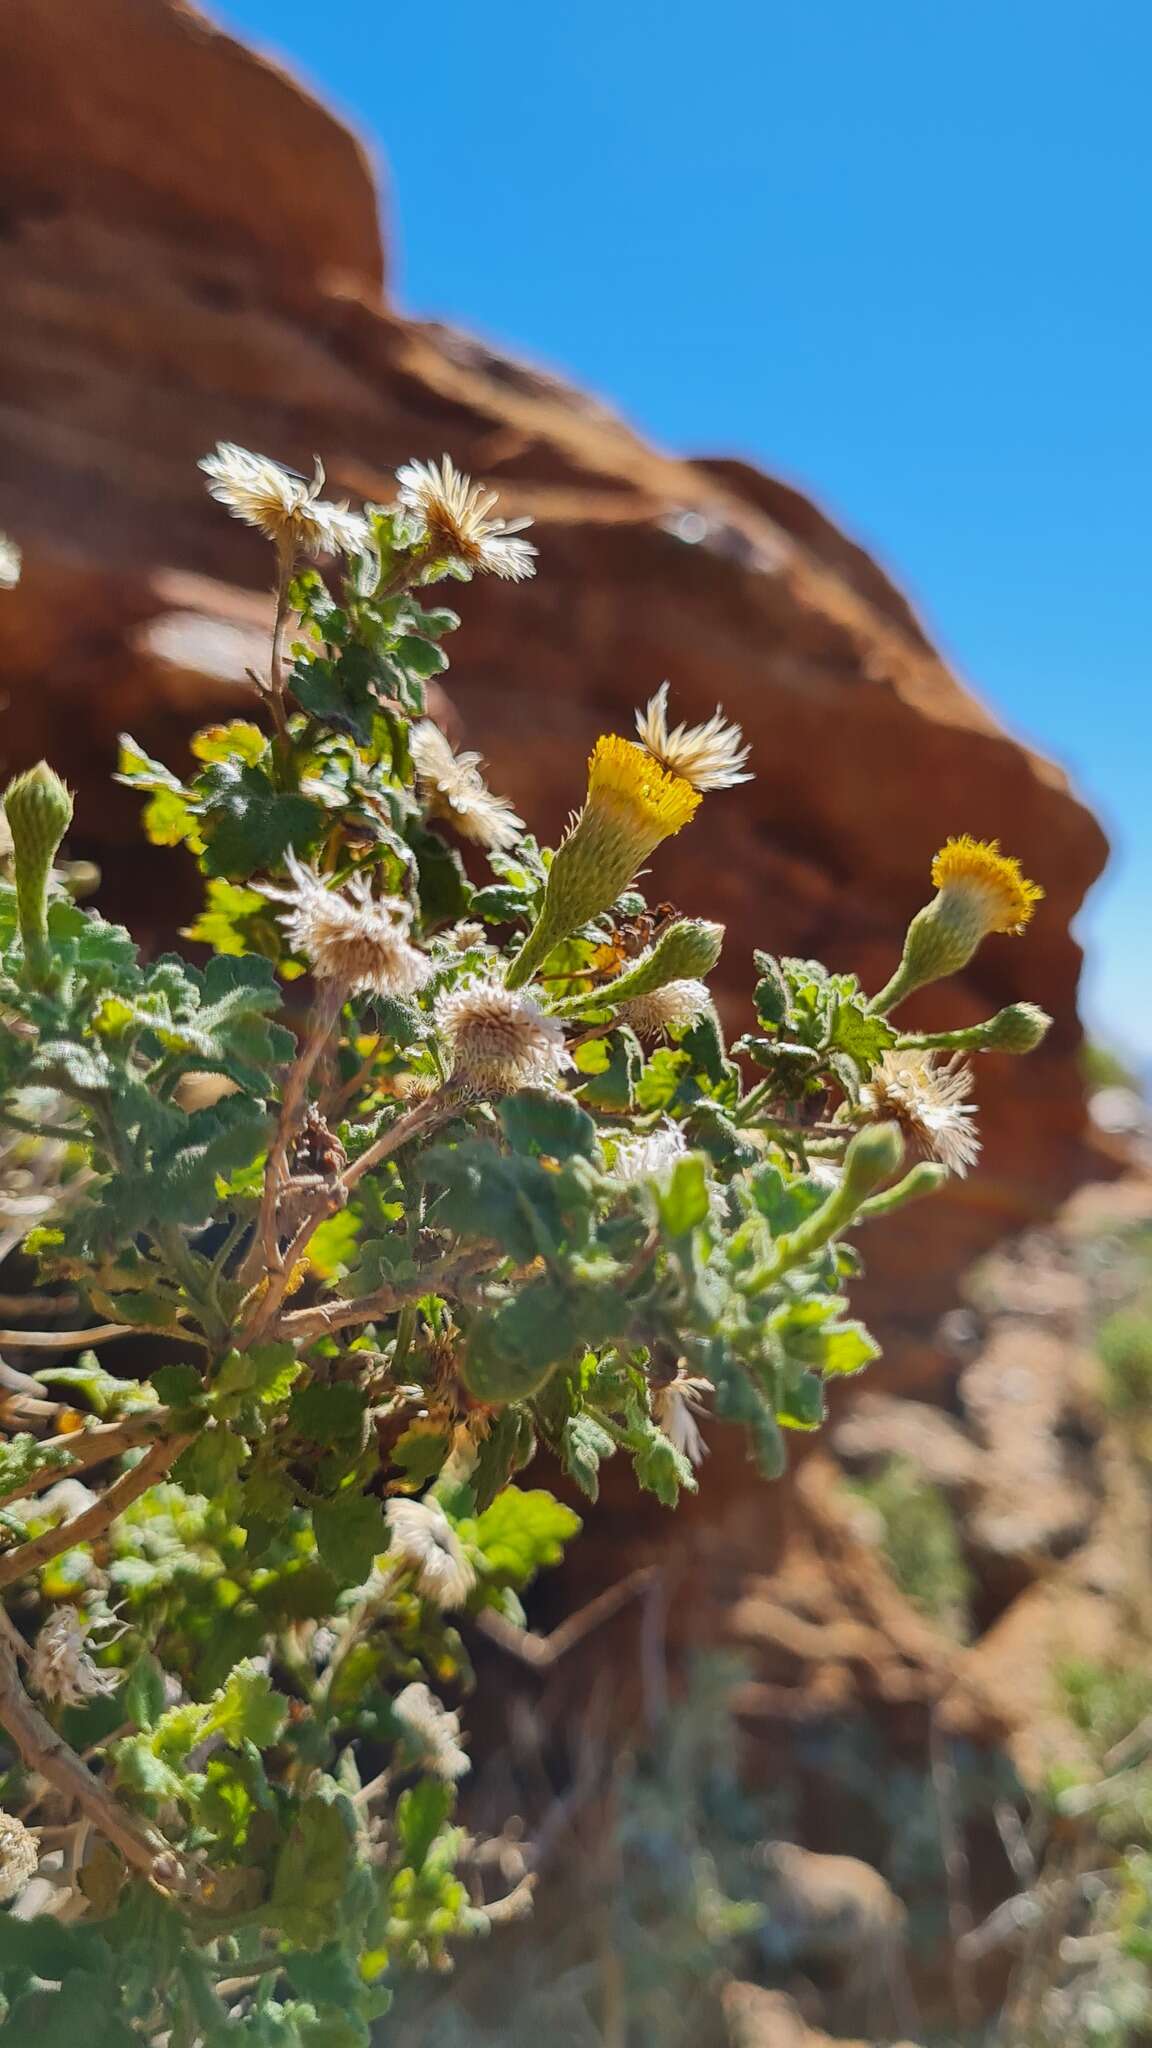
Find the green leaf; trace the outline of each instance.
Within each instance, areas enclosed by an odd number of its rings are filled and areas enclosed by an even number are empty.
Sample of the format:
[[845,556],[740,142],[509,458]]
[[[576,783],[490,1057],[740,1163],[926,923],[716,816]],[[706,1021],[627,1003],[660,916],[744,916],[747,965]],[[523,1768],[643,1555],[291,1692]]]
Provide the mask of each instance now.
[[85,1351],[74,1364],[40,1368],[35,1375],[41,1382],[73,1390],[88,1399],[97,1417],[104,1418],[125,1407],[146,1407],[151,1404],[143,1394],[142,1383],[132,1380],[122,1380],[102,1368],[94,1351]]
[[160,1719],[166,1707],[166,1689],[163,1669],[156,1658],[148,1651],[136,1656],[131,1669],[122,1702],[123,1716],[142,1731],[149,1732]]
[[244,1404],[244,1397],[261,1406],[272,1407],[285,1399],[303,1368],[290,1343],[280,1342],[255,1346],[244,1352],[233,1350],[223,1360],[208,1400],[210,1411],[221,1416],[235,1416]]
[[642,1423],[629,1433],[628,1441],[638,1482],[646,1490],[651,1492],[667,1507],[675,1507],[681,1489],[696,1490],[696,1479],[689,1461],[654,1424]]
[[386,1549],[388,1539],[380,1503],[375,1498],[347,1490],[330,1501],[313,1507],[313,1528],[319,1555],[343,1586],[362,1584],[371,1573],[376,1555]]
[[243,881],[256,872],[278,868],[289,848],[306,855],[318,841],[325,827],[325,812],[297,793],[277,791],[264,770],[227,761],[212,764],[197,781],[195,788],[202,793],[201,830],[206,846],[201,862],[207,875]]
[[[312,1952],[297,1951],[284,1957],[284,1969],[295,1991],[318,2006],[331,2006],[354,2012],[364,1989],[363,1981],[353,1963],[345,1945],[338,1940]],[[413,1868],[420,1865],[413,1860]]]
[[408,837],[416,858],[421,913],[426,930],[434,930],[443,924],[454,924],[469,914],[473,892],[458,853],[437,834],[414,826]]
[[322,1946],[330,1934],[334,1911],[342,1897],[352,1869],[354,1850],[349,1824],[340,1806],[316,1793],[304,1800],[278,1858],[272,1886],[272,1902],[289,1930],[299,1930],[305,1939],[317,1933]]
[[259,1749],[272,1744],[283,1729],[288,1707],[287,1699],[275,1692],[266,1671],[247,1660],[236,1667],[210,1704],[210,1716],[203,1735],[220,1734],[233,1748],[249,1742]]
[[298,1435],[314,1443],[359,1443],[363,1434],[366,1397],[363,1391],[351,1382],[344,1381],[330,1384],[312,1382],[293,1391],[288,1411],[289,1426]]
[[862,1324],[856,1321],[849,1321],[831,1326],[826,1333],[826,1341],[821,1367],[825,1376],[841,1376],[853,1374],[861,1370],[880,1355],[881,1348]]
[[568,1417],[562,1429],[561,1454],[564,1469],[590,1500],[596,1501],[599,1494],[599,1464],[612,1455],[616,1447],[613,1437],[587,1411]]
[[544,1156],[564,1161],[573,1157],[594,1158],[596,1153],[596,1126],[586,1110],[568,1097],[546,1090],[524,1088],[505,1098],[499,1106],[499,1117],[512,1150],[531,1156]]
[[565,1544],[581,1530],[580,1517],[544,1490],[527,1491],[508,1485],[476,1521],[475,1538],[486,1559],[489,1571],[521,1588],[542,1568],[559,1563]]
[[805,1368],[790,1374],[779,1395],[775,1411],[777,1420],[782,1426],[808,1431],[817,1429],[825,1418],[825,1408],[822,1381],[817,1373]]
[[29,1920],[20,1920],[5,1912],[0,1917],[0,1971],[22,1970],[51,1981],[60,1980],[74,1972],[87,1971],[101,1976],[111,1967],[111,1954],[107,1942],[92,1930],[64,1925],[49,1915],[39,1915]]
[[455,1801],[452,1785],[433,1777],[426,1777],[402,1794],[396,1803],[395,1822],[397,1835],[405,1863],[417,1872],[422,1870],[433,1843],[451,1813]]
[[898,1034],[886,1018],[866,1012],[863,1001],[836,998],[828,1043],[830,1049],[844,1052],[867,1069],[874,1065],[884,1052],[895,1044]]
[[255,929],[262,924],[270,938],[275,931],[269,899],[254,889],[214,877],[207,882],[205,906],[191,925],[185,928],[183,935],[192,940],[208,945],[221,955],[238,956],[251,952]]
[[417,635],[410,635],[400,639],[395,646],[396,657],[412,672],[424,680],[442,674],[449,666],[448,658],[435,643]]
[[214,724],[203,727],[194,735],[190,743],[190,750],[198,760],[208,763],[237,759],[246,765],[254,766],[267,755],[269,743],[264,733],[253,723],[237,719],[223,725]]
[[707,1220],[709,1209],[709,1192],[704,1160],[698,1155],[690,1155],[677,1160],[664,1185],[658,1188],[656,1199],[661,1225],[669,1237],[677,1239],[686,1237]]

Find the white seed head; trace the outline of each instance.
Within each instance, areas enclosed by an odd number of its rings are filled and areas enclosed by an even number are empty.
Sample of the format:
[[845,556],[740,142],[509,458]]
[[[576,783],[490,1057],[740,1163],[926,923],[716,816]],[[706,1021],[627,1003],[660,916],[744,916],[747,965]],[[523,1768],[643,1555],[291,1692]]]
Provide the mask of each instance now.
[[696,1419],[707,1413],[706,1396],[714,1391],[712,1383],[706,1378],[679,1373],[671,1382],[653,1389],[651,1405],[654,1419],[661,1430],[693,1466],[698,1466],[708,1451]]
[[611,1168],[611,1175],[629,1184],[666,1173],[689,1149],[679,1126],[666,1119],[651,1132],[623,1140],[617,1145]]
[[750,752],[738,724],[726,721],[720,708],[704,723],[691,727],[681,724],[669,730],[667,719],[668,683],[664,682],[643,711],[636,711],[636,727],[642,744],[663,769],[679,776],[701,792],[727,788],[754,779],[750,773],[744,772]]
[[22,568],[22,556],[19,547],[5,535],[0,532],[0,589],[11,589],[19,582]]
[[932,1052],[904,1050],[885,1052],[861,1092],[861,1104],[872,1118],[896,1123],[914,1150],[923,1158],[934,1160],[961,1178],[980,1155],[980,1141],[972,1122],[977,1110],[969,1098],[973,1073],[958,1055],[944,1061]]
[[446,1781],[454,1781],[470,1770],[470,1759],[460,1743],[460,1722],[458,1713],[446,1709],[423,1682],[415,1682],[404,1688],[392,1701],[393,1711],[402,1723],[423,1768]]
[[427,981],[431,964],[407,939],[412,912],[400,898],[374,898],[369,877],[357,874],[341,888],[331,888],[289,851],[285,861],[293,885],[290,889],[264,884],[262,893],[289,906],[279,917],[291,946],[308,960],[317,978],[343,983],[349,990],[368,989],[382,995],[407,996]]
[[208,477],[210,494],[240,520],[264,533],[285,557],[343,553],[362,554],[370,545],[367,523],[344,504],[328,503],[319,498],[325,477],[318,461],[312,480],[302,479],[271,459],[229,443],[222,443],[198,464]]
[[712,996],[706,984],[696,979],[682,979],[668,982],[647,994],[629,999],[620,1007],[619,1018],[643,1038],[657,1038],[663,1036],[680,1036],[713,1010]]
[[514,845],[526,826],[508,800],[494,795],[486,786],[481,771],[483,758],[475,752],[455,752],[446,737],[431,720],[422,720],[411,729],[410,746],[420,785],[434,813],[452,823],[462,836],[488,849],[504,849]]
[[114,1693],[121,1682],[122,1673],[98,1669],[87,1647],[92,1636],[113,1626],[108,1616],[85,1617],[70,1603],[57,1608],[39,1630],[27,1666],[30,1687],[44,1698],[67,1706]]
[[444,1611],[464,1604],[475,1583],[475,1572],[447,1516],[436,1502],[396,1499],[388,1504],[389,1557],[411,1569],[417,1592]]
[[437,996],[434,1008],[435,1021],[449,1052],[452,1078],[477,1093],[506,1093],[524,1086],[553,1087],[573,1062],[565,1047],[563,1029],[559,1021],[546,1015],[530,994],[509,990],[496,979],[474,976]]
[[532,522],[526,519],[510,521],[489,516],[499,496],[457,470],[446,454],[439,463],[412,461],[397,471],[400,504],[419,519],[428,548],[436,560],[450,561],[476,572],[493,574],[508,580],[523,580],[535,574],[535,547],[514,536]]
[[0,1809],[0,1903],[7,1903],[19,1894],[35,1874],[40,1861],[40,1850],[37,1838],[18,1818]]

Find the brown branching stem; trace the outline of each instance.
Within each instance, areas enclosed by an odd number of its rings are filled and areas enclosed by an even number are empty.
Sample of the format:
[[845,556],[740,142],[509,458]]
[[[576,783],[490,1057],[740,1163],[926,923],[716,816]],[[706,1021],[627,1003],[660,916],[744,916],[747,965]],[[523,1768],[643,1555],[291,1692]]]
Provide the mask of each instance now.
[[0,1495],[0,1505],[29,1496],[52,1486],[60,1479],[73,1477],[77,1473],[146,1443],[163,1434],[170,1422],[171,1410],[157,1406],[140,1415],[47,1439],[43,1448],[50,1451],[56,1449],[68,1453],[69,1463],[44,1467],[21,1484]]
[[166,1888],[175,1888],[172,1879],[184,1876],[168,1844],[141,1829],[95,1777],[25,1693],[19,1675],[14,1649],[7,1635],[0,1635],[0,1722],[29,1770],[38,1774],[55,1791],[75,1805],[120,1852],[131,1867],[149,1878],[156,1877],[158,1860],[163,1859],[162,1872]]
[[192,1438],[185,1435],[162,1440],[151,1447],[134,1467],[122,1474],[90,1508],[66,1523],[50,1529],[11,1552],[0,1557],[0,1591],[65,1551],[100,1537],[126,1508],[162,1479]]
[[402,1286],[386,1287],[354,1300],[337,1300],[282,1315],[277,1326],[278,1335],[291,1341],[308,1342],[343,1328],[375,1321],[402,1308],[405,1303],[429,1293],[450,1294],[464,1282],[499,1262],[501,1255],[490,1247],[479,1247],[467,1253],[432,1261]]

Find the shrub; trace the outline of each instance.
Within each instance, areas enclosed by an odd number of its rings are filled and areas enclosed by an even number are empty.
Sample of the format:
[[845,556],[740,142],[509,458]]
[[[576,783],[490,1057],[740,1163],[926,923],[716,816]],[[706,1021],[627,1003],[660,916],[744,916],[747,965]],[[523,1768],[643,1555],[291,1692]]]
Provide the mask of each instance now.
[[[1022,929],[1039,893],[995,844],[949,841],[888,988],[871,998],[852,974],[757,953],[754,1028],[729,1050],[707,984],[724,932],[704,919],[650,911],[635,879],[661,843],[746,772],[747,749],[730,723],[669,729],[663,690],[639,719],[639,737],[597,740],[582,810],[552,853],[426,717],[426,683],[444,673],[455,613],[426,599],[438,581],[531,574],[534,550],[450,464],[407,466],[394,504],[354,513],[276,464],[226,445],[204,463],[215,496],[274,544],[276,627],[251,714],[199,732],[184,776],[124,738],[119,777],[142,795],[147,836],[198,862],[204,905],[187,934],[209,957],[142,960],[128,933],[60,892],[52,877],[72,799],[43,762],[8,787],[12,879],[0,886],[0,1120],[23,1130],[42,1089],[54,1092],[52,1136],[80,1158],[73,1198],[26,1238],[45,1281],[77,1297],[76,1330],[48,1337],[62,1360],[41,1370],[56,1426],[0,1446],[1,1578],[13,1615],[0,1641],[0,1711],[13,1755],[0,1834],[0,1889],[21,1895],[42,1838],[52,1911],[0,1920],[0,1987],[12,2038],[361,2048],[406,1970],[446,1967],[454,1943],[490,1925],[473,1846],[455,1821],[468,1616],[490,1606],[517,1622],[522,1591],[579,1528],[572,1510],[519,1480],[541,1442],[591,1500],[602,1461],[618,1455],[664,1504],[695,1483],[702,1407],[741,1430],[766,1476],[782,1470],[785,1432],[820,1425],[828,1380],[860,1371],[877,1353],[845,1295],[860,1261],[848,1238],[967,1169],[977,1150],[962,1051],[1028,1051],[1048,1021],[1027,1003],[958,1033],[901,1037],[889,1014],[908,991],[962,967],[988,932]],[[489,879],[469,879],[458,841],[487,858]]]

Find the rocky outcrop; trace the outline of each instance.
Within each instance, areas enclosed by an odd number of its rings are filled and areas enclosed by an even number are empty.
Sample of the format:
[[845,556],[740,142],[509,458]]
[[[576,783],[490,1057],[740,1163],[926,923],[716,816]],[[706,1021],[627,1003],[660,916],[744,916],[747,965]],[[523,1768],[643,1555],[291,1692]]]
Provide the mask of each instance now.
[[[735,461],[679,461],[652,450],[601,404],[462,335],[404,319],[385,301],[374,184],[358,144],[293,82],[174,0],[11,0],[5,19],[7,111],[0,135],[4,204],[0,265],[6,336],[0,371],[0,524],[26,548],[26,580],[0,611],[0,662],[8,697],[4,752],[13,767],[48,749],[81,789],[77,849],[103,863],[110,907],[180,912],[174,868],[140,858],[132,803],[106,786],[116,727],[129,724],[153,750],[177,752],[195,719],[248,703],[247,674],[265,617],[265,549],[206,500],[194,463],[219,438],[233,438],[304,467],[321,451],[335,494],[386,497],[397,461],[446,449],[537,521],[542,573],[531,588],[475,587],[465,594],[455,713],[506,789],[542,828],[556,830],[579,793],[584,749],[604,725],[628,729],[633,705],[668,675],[679,713],[695,717],[721,699],[753,740],[757,781],[709,810],[707,826],[664,848],[655,880],[661,893],[729,922],[725,993],[734,1018],[743,1017],[751,945],[824,957],[884,979],[924,889],[928,859],[947,829],[1004,835],[1050,892],[1027,944],[996,940],[946,1000],[949,1017],[973,1018],[1020,994],[1044,1002],[1058,1021],[1037,1060],[983,1071],[988,1147],[984,1173],[886,1241],[871,1306],[897,1301],[909,1327],[940,1303],[970,1253],[1048,1208],[1081,1168],[1082,1108],[1075,1068],[1077,948],[1068,926],[1106,851],[1100,831],[1056,769],[1018,745],[943,665],[905,600],[866,554],[799,493]],[[924,997],[919,1014],[937,1020],[940,998]]]

